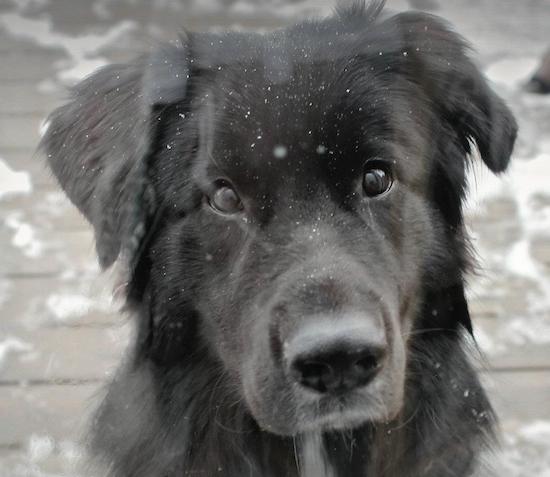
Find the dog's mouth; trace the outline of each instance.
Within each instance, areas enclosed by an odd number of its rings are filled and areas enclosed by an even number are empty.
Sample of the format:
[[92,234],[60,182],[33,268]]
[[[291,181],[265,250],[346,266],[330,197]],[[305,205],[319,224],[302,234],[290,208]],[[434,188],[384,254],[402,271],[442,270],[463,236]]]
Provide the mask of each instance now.
[[308,393],[298,392],[297,400],[298,404],[296,411],[297,419],[297,426],[301,432],[315,430],[346,430],[355,428],[367,423],[379,423],[386,422],[394,418],[401,409],[403,401],[404,383],[391,378],[392,372],[382,373],[366,386],[349,392],[341,393],[327,393],[319,395]]
[[291,436],[313,431],[344,431],[360,427],[368,423],[378,424],[388,422],[398,415],[402,407],[404,385],[389,378],[389,374],[379,376],[367,386],[350,392],[342,393],[318,393],[305,390],[296,385],[287,386],[272,382],[270,387],[273,393],[263,393],[264,389],[247,395],[246,400],[253,417],[261,428],[278,435]]
[[310,415],[307,419],[300,420],[297,424],[299,432],[320,431],[331,431],[335,430],[340,431],[356,428],[368,422],[386,422],[390,417],[390,411],[383,401],[372,396],[367,397],[359,395],[346,395],[344,396],[336,396],[324,397],[315,404],[311,405],[309,413],[303,409],[300,411],[305,415]]

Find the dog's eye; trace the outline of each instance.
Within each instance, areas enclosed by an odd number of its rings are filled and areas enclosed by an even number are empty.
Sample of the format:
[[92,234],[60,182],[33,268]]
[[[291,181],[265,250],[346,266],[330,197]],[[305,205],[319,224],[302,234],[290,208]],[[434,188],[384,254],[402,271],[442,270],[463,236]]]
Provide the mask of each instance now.
[[216,188],[209,200],[210,206],[216,211],[223,214],[234,214],[240,212],[243,208],[242,202],[237,193],[231,185],[224,181],[219,181],[215,184]]
[[390,189],[393,183],[393,181],[390,169],[384,162],[377,160],[368,161],[365,166],[363,180],[363,188],[367,197],[374,197],[382,194]]

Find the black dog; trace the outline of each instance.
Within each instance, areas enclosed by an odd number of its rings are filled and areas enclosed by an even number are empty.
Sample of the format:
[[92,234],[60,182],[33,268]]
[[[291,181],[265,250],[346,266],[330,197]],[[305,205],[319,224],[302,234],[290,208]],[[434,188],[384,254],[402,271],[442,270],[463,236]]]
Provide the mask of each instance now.
[[381,1],[367,6],[357,5],[321,22],[308,22],[270,34],[189,34],[179,47],[167,47],[133,64],[106,67],[75,87],[73,101],[54,112],[43,145],[59,183],[95,229],[98,255],[104,268],[118,259],[128,270],[127,300],[137,326],[136,340],[127,363],[112,384],[94,423],[93,449],[111,476],[160,477],[191,475],[238,477],[322,476],[429,477],[470,476],[479,466],[481,450],[493,440],[493,413],[470,362],[465,339],[472,330],[464,293],[464,276],[471,264],[462,213],[467,163],[475,141],[483,162],[496,173],[506,170],[516,136],[516,123],[506,105],[493,93],[466,54],[466,43],[439,19],[422,13],[406,13],[380,19]]

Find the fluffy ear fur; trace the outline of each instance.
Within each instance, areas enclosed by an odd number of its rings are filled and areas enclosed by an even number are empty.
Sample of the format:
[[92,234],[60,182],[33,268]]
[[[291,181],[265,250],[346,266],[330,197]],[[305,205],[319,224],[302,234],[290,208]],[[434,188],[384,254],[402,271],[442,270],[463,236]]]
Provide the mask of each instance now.
[[426,97],[434,110],[434,124],[428,125],[436,151],[435,166],[432,178],[433,199],[443,219],[449,227],[447,231],[448,247],[454,249],[457,262],[447,273],[448,283],[434,283],[424,297],[421,328],[454,330],[459,324],[472,334],[472,325],[464,292],[463,273],[470,268],[469,254],[465,245],[466,239],[459,232],[463,222],[461,205],[466,186],[465,173],[466,159],[472,148],[472,143],[476,144],[482,160],[493,173],[503,172],[508,166],[517,134],[517,125],[512,113],[500,97],[494,93],[477,67],[468,56],[468,44],[442,20],[424,13],[411,12],[399,14],[389,18],[380,25],[383,32],[378,41],[371,44],[371,50],[384,52],[386,62],[394,72],[416,85],[418,92]]
[[494,93],[479,70],[467,55],[468,44],[442,20],[427,14],[411,12],[396,15],[384,23],[394,38],[401,38],[399,55],[401,56],[400,67],[404,69],[410,79],[421,86],[437,109],[438,114],[457,135],[457,139],[465,152],[470,153],[472,139],[477,144],[481,157],[490,170],[498,174],[507,168],[516,138],[517,124],[512,113],[500,97]]
[[48,162],[64,191],[94,228],[97,252],[101,266],[105,268],[111,265],[123,251],[131,266],[155,208],[154,194],[147,177],[147,160],[154,141],[159,106],[181,100],[185,97],[188,74],[186,48],[166,47],[132,64],[106,66],[73,88],[70,102],[56,110],[49,118],[50,124],[40,146],[47,154]]

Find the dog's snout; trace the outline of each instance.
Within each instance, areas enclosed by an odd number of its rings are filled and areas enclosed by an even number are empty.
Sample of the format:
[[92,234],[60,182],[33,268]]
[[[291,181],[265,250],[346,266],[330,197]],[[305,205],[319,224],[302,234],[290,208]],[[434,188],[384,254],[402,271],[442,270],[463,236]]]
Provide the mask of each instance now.
[[386,341],[382,327],[376,327],[366,319],[364,323],[351,322],[315,324],[299,332],[290,342],[286,348],[285,352],[287,371],[291,378],[305,388],[321,393],[329,393],[336,394],[345,393],[367,385],[371,382],[381,369],[386,352]]

